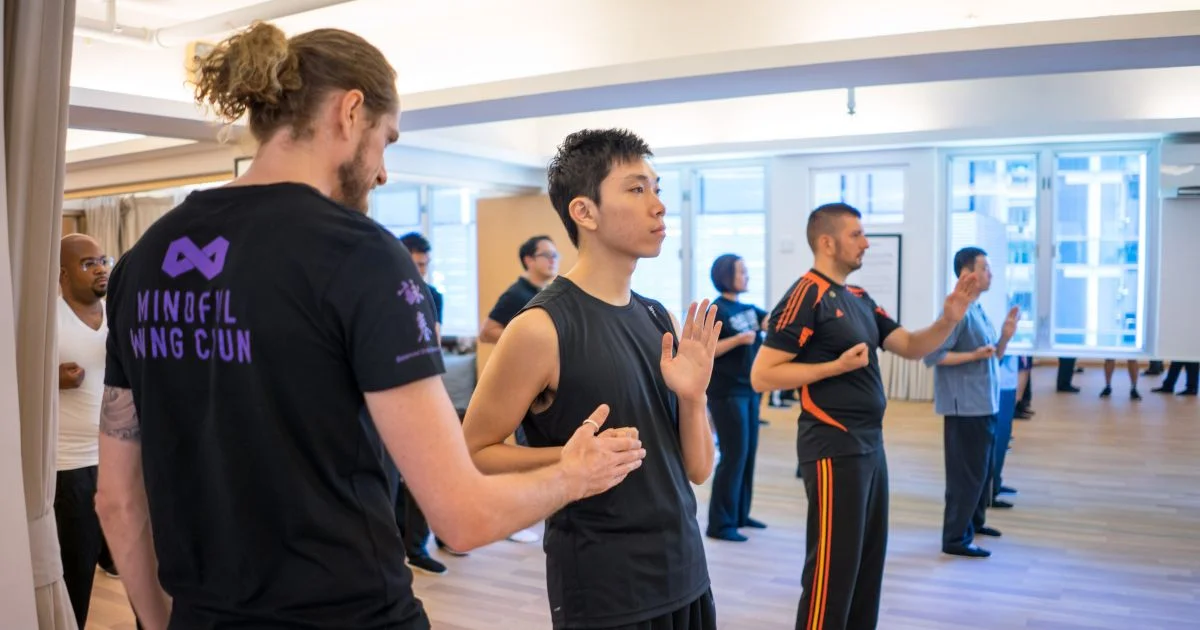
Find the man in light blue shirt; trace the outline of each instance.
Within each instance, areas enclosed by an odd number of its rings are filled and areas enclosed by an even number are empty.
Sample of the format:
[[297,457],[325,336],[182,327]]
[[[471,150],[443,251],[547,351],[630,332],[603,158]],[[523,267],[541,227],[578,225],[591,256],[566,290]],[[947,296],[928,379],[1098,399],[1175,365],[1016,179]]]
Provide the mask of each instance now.
[[[1008,343],[1016,329],[1018,308],[1010,310],[999,334],[977,301],[969,309],[942,347],[924,358],[926,366],[935,366],[935,412],[945,416],[944,434],[946,493],[942,549],[947,554],[980,558],[990,556],[990,552],[974,544],[975,534],[999,536],[1000,532],[985,525],[985,510],[992,497],[990,486],[993,470],[993,453],[997,415],[1000,410],[1000,380],[998,358],[1003,357]],[[992,276],[986,252],[976,247],[967,247],[956,253],[953,263],[956,276],[972,273],[977,274],[980,291],[988,291]]]

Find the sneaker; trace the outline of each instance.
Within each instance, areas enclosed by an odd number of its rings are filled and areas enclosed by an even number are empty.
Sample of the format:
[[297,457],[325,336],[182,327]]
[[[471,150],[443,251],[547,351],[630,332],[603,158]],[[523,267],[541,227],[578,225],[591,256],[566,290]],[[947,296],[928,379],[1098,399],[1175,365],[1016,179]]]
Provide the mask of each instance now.
[[528,529],[516,532],[508,537],[509,541],[521,543],[533,543],[540,540],[540,535],[533,531]]
[[1104,398],[1110,397],[1112,393],[1112,388],[1109,386],[1106,386],[1101,392],[1099,397]]
[[432,575],[442,575],[447,573],[447,567],[443,564],[433,559],[427,555],[424,556],[410,557],[406,560],[409,566],[422,572]]
[[1131,400],[1137,401],[1142,399],[1142,397],[1136,388],[1132,388],[1130,394]]
[[764,523],[755,519],[748,517],[742,525],[742,527],[757,529],[766,529],[767,525]]

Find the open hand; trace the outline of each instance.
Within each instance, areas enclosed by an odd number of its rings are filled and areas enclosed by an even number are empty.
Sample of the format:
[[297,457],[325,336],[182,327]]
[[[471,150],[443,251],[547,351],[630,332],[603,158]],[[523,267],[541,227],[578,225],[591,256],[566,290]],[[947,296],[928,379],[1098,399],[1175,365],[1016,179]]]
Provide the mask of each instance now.
[[841,355],[837,361],[840,369],[840,373],[847,373],[867,366],[869,362],[869,351],[866,343],[859,343],[846,351]]
[[1015,306],[1010,309],[1010,310],[1001,328],[1001,338],[1005,340],[1011,339],[1015,333],[1018,325],[1020,312],[1019,311],[1019,307]]
[[[636,430],[628,427],[611,430],[598,434],[609,414],[609,406],[601,405],[581,425],[562,449],[559,464],[570,481],[573,499],[578,500],[605,492],[625,479],[629,473],[641,466],[646,453],[636,435]],[[628,436],[631,429],[633,437]]]
[[700,307],[694,302],[690,306],[679,338],[677,351],[672,357],[672,334],[664,334],[662,345],[661,369],[666,385],[682,399],[697,399],[705,394],[710,380],[717,341],[722,325],[716,318],[717,307],[709,304],[709,300],[705,300]]
[[978,274],[973,272],[962,275],[959,279],[954,289],[945,299],[943,311],[945,318],[954,323],[961,321],[972,303],[977,299],[980,293]]

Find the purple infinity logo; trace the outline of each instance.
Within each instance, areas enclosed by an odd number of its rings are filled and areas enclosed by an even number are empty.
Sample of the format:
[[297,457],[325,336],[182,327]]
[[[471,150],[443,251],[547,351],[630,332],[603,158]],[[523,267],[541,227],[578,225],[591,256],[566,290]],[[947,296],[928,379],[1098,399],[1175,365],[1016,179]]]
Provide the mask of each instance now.
[[164,272],[173,278],[195,269],[211,280],[221,273],[224,265],[229,243],[224,237],[218,237],[201,249],[188,237],[183,237],[171,243],[165,256],[162,268]]

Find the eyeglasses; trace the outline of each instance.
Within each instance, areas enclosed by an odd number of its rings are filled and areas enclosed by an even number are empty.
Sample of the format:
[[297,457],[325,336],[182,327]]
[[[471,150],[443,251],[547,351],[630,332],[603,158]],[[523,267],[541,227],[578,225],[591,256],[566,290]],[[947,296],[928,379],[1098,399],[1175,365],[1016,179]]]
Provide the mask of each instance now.
[[107,269],[111,269],[115,262],[114,258],[110,256],[105,256],[98,258],[87,258],[82,260],[80,267],[84,272],[92,272],[97,266],[101,266]]
[[545,258],[552,261],[554,260],[558,260],[559,256],[558,252],[543,252],[539,253],[535,253],[535,257],[540,257]]

